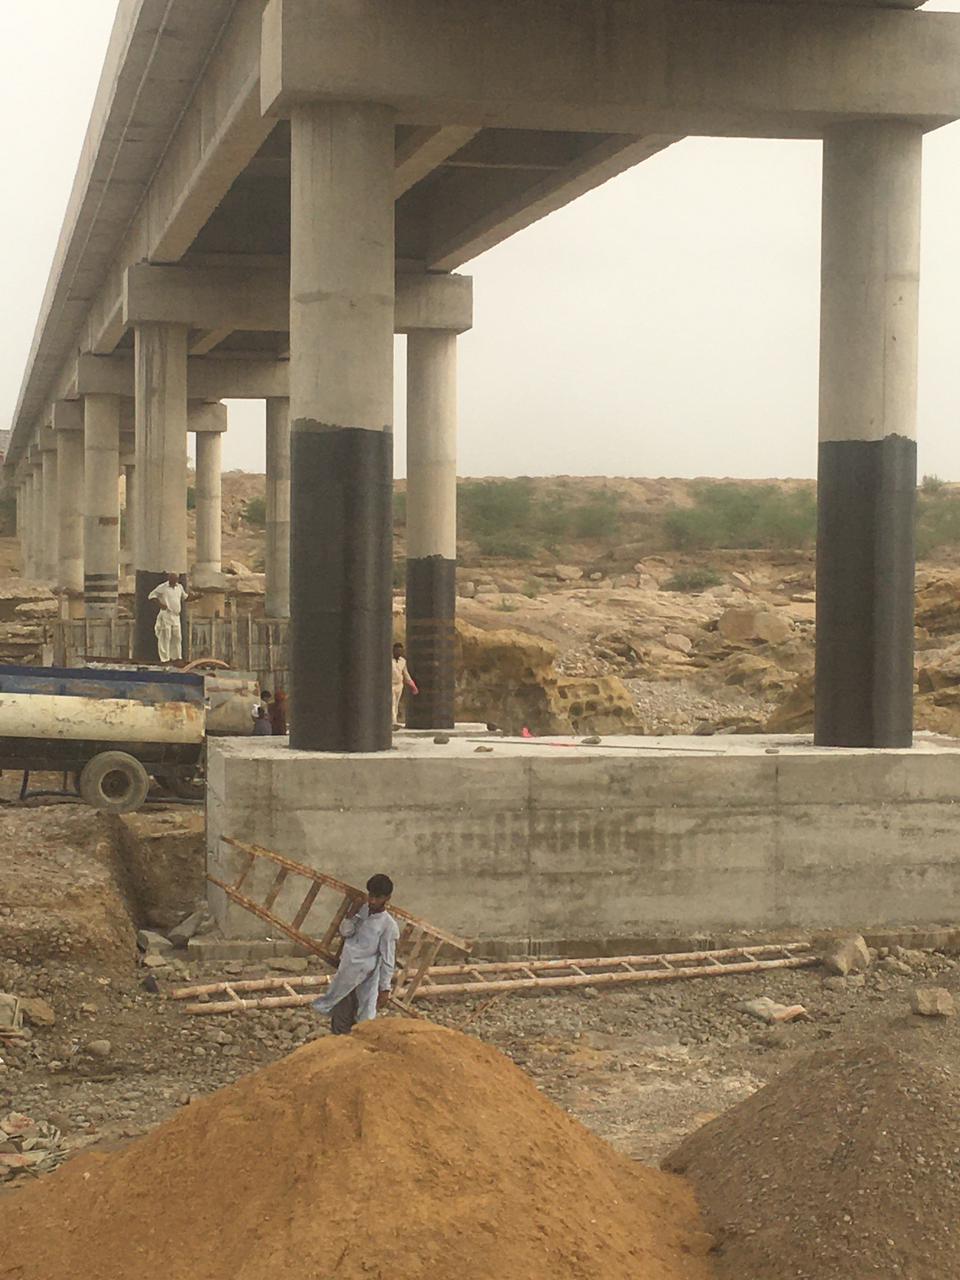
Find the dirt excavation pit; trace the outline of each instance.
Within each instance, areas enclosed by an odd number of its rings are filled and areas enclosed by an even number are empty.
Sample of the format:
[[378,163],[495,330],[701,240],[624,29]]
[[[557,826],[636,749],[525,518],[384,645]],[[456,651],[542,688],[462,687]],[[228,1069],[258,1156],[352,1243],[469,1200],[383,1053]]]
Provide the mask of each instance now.
[[956,1071],[955,1043],[943,1042],[942,1027],[903,1023],[901,1036],[856,1041],[819,1051],[688,1138],[664,1164],[693,1180],[709,1229],[718,1239],[714,1262],[718,1280],[895,1280],[944,1280],[957,1274],[960,1251],[960,1077]]
[[323,1039],[187,1108],[143,1139],[116,1153],[82,1155],[48,1178],[0,1200],[0,1275],[42,1280],[262,1280],[268,1274],[318,1277],[486,1280],[500,1274],[523,1280],[710,1280],[709,1238],[702,1229],[690,1189],[679,1179],[638,1165],[620,1155],[547,1100],[506,1057],[468,1037],[424,1021],[390,1020],[367,1024],[351,1037]]

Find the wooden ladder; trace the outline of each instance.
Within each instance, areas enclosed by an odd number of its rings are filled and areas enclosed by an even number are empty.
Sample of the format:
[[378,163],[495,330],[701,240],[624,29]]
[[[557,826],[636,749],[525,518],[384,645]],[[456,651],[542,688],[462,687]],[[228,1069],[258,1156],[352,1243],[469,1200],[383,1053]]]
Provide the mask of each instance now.
[[[493,996],[505,993],[622,985],[741,975],[818,965],[819,957],[809,944],[800,942],[694,952],[634,956],[492,962],[424,966],[434,946],[425,942],[418,950],[416,962],[407,964],[410,986],[404,989],[404,1010],[412,1001],[462,996]],[[309,975],[284,979],[265,978],[185,987],[170,992],[174,1000],[195,1000],[184,1011],[193,1015],[227,1014],[262,1009],[291,1008],[310,1003],[329,983],[329,977]]]
[[[367,896],[365,891],[265,848],[223,836],[220,843],[240,852],[243,856],[234,882],[228,882],[208,873],[207,880],[223,891],[231,900],[285,934],[303,948],[319,957],[334,968],[338,967],[344,939],[340,936],[340,926],[353,905],[364,902]],[[413,1014],[412,1004],[427,973],[445,947],[466,957],[473,947],[470,942],[436,927],[392,904],[388,910],[401,926],[397,950],[397,976],[391,1003],[407,1014]],[[277,901],[291,878],[306,880],[305,891],[291,919],[285,919],[277,913]],[[333,911],[322,933],[318,935],[306,931],[307,922],[323,890],[332,890]],[[265,864],[276,867],[274,878],[262,901],[256,901],[244,888],[254,868]],[[280,980],[277,986],[285,991],[286,998],[296,997],[293,980]],[[223,991],[234,1001],[240,1001],[235,991],[242,984],[223,984]]]

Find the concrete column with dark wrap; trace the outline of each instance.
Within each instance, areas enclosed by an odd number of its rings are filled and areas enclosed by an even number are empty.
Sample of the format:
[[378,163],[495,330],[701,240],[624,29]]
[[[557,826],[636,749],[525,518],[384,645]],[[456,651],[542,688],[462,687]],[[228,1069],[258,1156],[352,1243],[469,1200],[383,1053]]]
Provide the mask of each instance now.
[[84,595],[86,617],[116,617],[119,585],[119,454],[120,402],[118,397],[105,395],[89,395],[84,398]]
[[895,748],[912,744],[914,568],[914,522],[916,494],[916,414],[922,134],[919,125],[866,121],[829,127],[824,137],[819,473],[818,490],[817,615],[815,742],[825,746]]
[[271,398],[266,400],[266,553],[265,560],[266,582],[265,611],[268,619],[284,619],[290,616],[290,406],[287,398]]
[[[171,571],[185,577],[187,558],[186,484],[187,478],[187,327],[173,324],[142,324],[135,329],[136,359],[136,485],[135,508],[137,527],[135,535],[136,573],[134,658],[142,662],[158,662],[155,628],[157,609],[147,596]],[[185,616],[181,623],[186,647],[187,629]]]
[[392,497],[394,278],[394,119],[389,109],[368,104],[311,103],[292,110],[292,230],[290,414],[291,418],[291,672],[294,695],[291,747],[309,750],[364,752],[387,750],[391,745]]
[[408,663],[420,693],[406,701],[406,726],[424,729],[454,727],[454,666],[457,544],[456,512],[457,450],[457,335],[451,332],[414,330],[407,336],[407,493],[406,516],[407,556],[406,589],[406,630]]

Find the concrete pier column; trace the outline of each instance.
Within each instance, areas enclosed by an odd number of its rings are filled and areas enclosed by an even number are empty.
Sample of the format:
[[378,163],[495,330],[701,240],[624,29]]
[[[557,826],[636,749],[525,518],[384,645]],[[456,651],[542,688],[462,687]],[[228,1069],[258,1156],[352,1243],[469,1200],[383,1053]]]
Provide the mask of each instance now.
[[36,581],[42,578],[42,472],[40,467],[31,461],[28,472],[27,481],[28,499],[26,513],[24,574],[29,580]]
[[355,752],[387,750],[391,745],[392,511],[393,340],[395,319],[394,244],[394,125],[392,113],[381,106],[315,102],[292,110],[291,458],[291,672],[294,698],[291,746],[299,749]]
[[284,619],[290,616],[290,415],[289,400],[285,398],[271,398],[266,401],[266,555],[265,560],[266,582],[265,612],[268,619]]
[[[147,600],[150,593],[170,571],[185,576],[187,564],[186,488],[187,484],[187,327],[173,324],[145,324],[136,327],[136,480],[135,517],[136,578],[134,655],[139,661],[157,662],[158,655],[155,632],[156,606]],[[187,631],[185,616],[182,620],[185,646]]]
[[135,543],[136,521],[136,466],[134,462],[121,459],[124,481],[124,494],[123,517],[121,524],[120,558],[121,578],[135,577],[136,567]]
[[829,746],[905,747],[912,743],[914,568],[914,522],[916,483],[916,417],[922,132],[919,126],[900,122],[860,122],[830,127],[824,138],[819,471],[818,503],[816,691],[815,737],[818,744]]
[[223,613],[224,597],[222,567],[222,436],[219,432],[203,431],[196,434],[196,473],[195,496],[196,561],[191,574],[192,589],[202,593],[203,616],[216,616]]
[[54,439],[50,439],[42,444],[42,513],[41,517],[43,538],[42,547],[42,579],[52,585],[57,585],[59,566],[58,456]]
[[86,617],[116,617],[119,580],[119,450],[120,404],[118,397],[103,395],[87,395],[84,401],[84,564],[83,583]]
[[409,667],[421,692],[406,702],[406,721],[409,728],[452,728],[455,722],[454,686],[457,532],[456,526],[457,434],[457,335],[449,332],[414,330],[407,337],[407,517],[406,631]]
[[83,508],[84,486],[84,439],[82,429],[70,429],[57,431],[58,512],[59,526],[57,542],[58,552],[57,582],[63,597],[63,617],[82,616],[84,585],[84,529]]

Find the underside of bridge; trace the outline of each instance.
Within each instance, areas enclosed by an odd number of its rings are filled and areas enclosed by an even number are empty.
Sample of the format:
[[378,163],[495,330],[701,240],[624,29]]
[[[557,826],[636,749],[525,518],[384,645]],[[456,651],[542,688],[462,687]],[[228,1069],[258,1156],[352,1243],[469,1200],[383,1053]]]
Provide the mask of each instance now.
[[198,432],[198,545],[192,585],[218,600],[221,398],[265,398],[268,406],[268,611],[293,620],[294,747],[375,752],[391,745],[390,651],[393,334],[407,334],[409,451],[407,617],[410,658],[423,690],[414,718],[425,729],[452,724],[456,534],[457,336],[472,326],[472,283],[457,270],[490,247],[690,134],[824,139],[817,732],[822,745],[903,746],[911,742],[913,518],[921,149],[924,132],[960,116],[960,15],[916,13],[912,4],[625,0],[306,0],[129,0],[120,10],[24,382],[6,467],[16,491],[26,570],[59,586],[66,609],[100,616],[115,610],[120,563],[118,475],[125,474],[136,577],[139,657],[156,659],[151,591],[168,571],[186,573],[186,432]]

